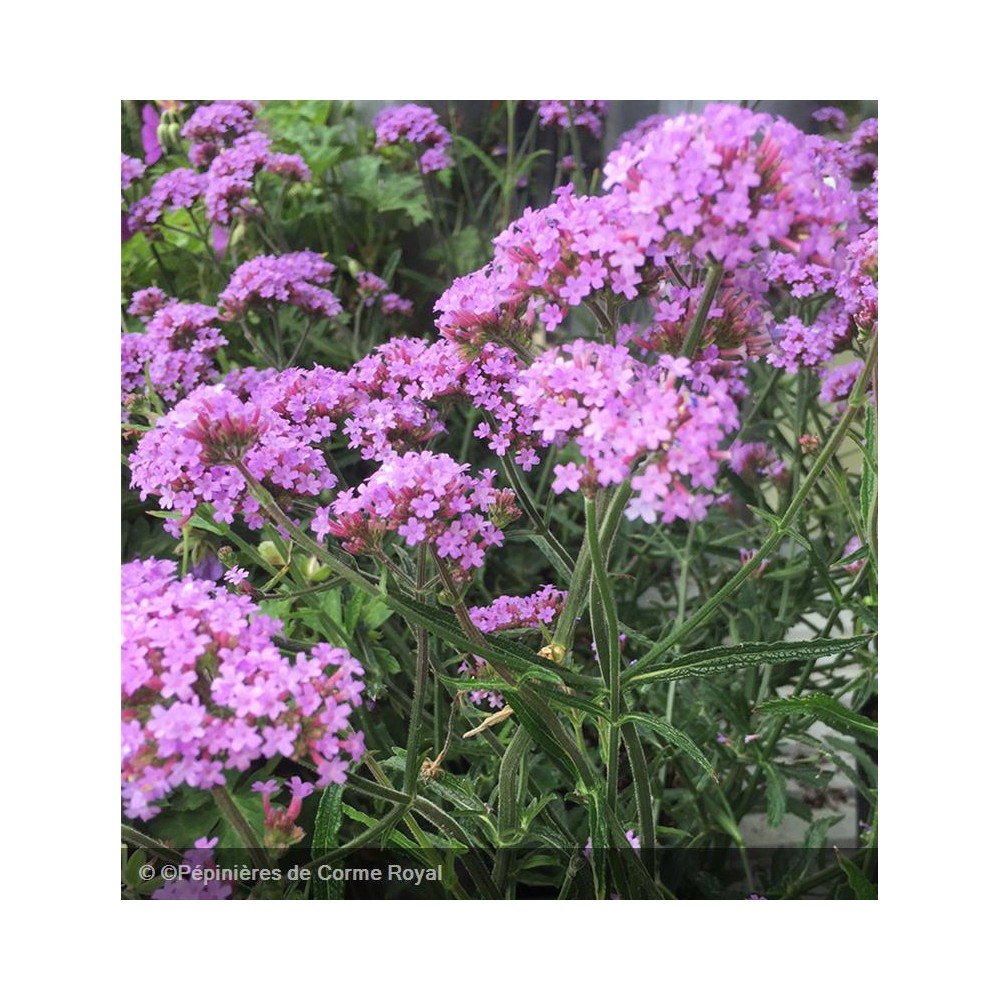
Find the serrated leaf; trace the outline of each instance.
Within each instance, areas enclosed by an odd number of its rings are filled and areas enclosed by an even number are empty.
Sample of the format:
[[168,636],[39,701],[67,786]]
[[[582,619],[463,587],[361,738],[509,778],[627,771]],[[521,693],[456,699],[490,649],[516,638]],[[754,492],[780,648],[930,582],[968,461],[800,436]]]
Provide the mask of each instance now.
[[756,710],[767,714],[783,716],[796,715],[813,716],[840,732],[849,735],[873,745],[877,744],[877,724],[852,710],[827,694],[817,692],[809,695],[793,698],[771,700],[758,706]]
[[642,660],[623,674],[623,681],[626,688],[645,683],[674,680],[693,676],[706,677],[730,670],[798,660],[814,659],[846,652],[866,644],[873,638],[872,634],[851,637],[768,643],[749,643],[719,647],[680,656],[663,665],[645,665]]
[[857,866],[848,858],[838,852],[837,858],[839,865],[846,875],[850,886],[856,898],[860,900],[878,900],[877,889]]
[[[342,802],[344,786],[330,783],[324,790],[318,806],[312,843],[312,858],[318,858],[331,851],[337,846],[343,817],[343,806]],[[314,898],[331,899],[344,899],[344,881],[336,879],[316,880],[313,886]]]
[[804,839],[804,848],[809,849],[819,849],[825,845],[829,830],[843,819],[841,815],[823,816],[816,820],[809,826]]
[[764,761],[762,765],[766,780],[767,821],[769,826],[773,828],[779,826],[784,818],[786,812],[788,799],[785,779],[778,768],[770,761]]
[[718,783],[718,776],[707,757],[685,733],[662,720],[648,715],[631,713],[621,717],[620,722],[631,722],[652,730],[689,756]]

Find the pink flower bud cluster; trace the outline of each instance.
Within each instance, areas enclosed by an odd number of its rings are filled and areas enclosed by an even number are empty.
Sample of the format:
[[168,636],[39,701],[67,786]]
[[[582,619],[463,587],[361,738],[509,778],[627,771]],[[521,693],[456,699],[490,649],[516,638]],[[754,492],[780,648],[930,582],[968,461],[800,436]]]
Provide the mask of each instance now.
[[122,567],[122,797],[126,817],[145,819],[155,816],[168,794],[183,784],[207,790],[226,783],[226,770],[247,771],[258,759],[278,757],[310,761],[318,769],[318,786],[345,782],[348,765],[364,753],[363,733],[349,731],[351,709],[361,703],[363,667],[345,650],[322,644],[289,660],[273,642],[281,623],[260,613],[249,597],[229,593],[207,581],[175,578],[176,567],[170,562],[152,559]]

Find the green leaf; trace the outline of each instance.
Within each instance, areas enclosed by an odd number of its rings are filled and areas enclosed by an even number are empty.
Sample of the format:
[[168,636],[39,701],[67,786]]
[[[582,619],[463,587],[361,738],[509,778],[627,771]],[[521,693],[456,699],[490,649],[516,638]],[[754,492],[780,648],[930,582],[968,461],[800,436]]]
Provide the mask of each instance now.
[[851,637],[768,643],[749,643],[719,647],[680,656],[663,665],[646,666],[640,673],[635,666],[624,672],[625,687],[657,681],[667,681],[690,677],[706,677],[730,670],[791,661],[814,659],[846,652],[866,644],[873,638],[872,634]]
[[827,694],[821,693],[813,693],[802,697],[772,700],[757,706],[757,711],[779,716],[800,715],[815,717],[840,732],[854,737],[872,745],[877,745],[877,724],[852,710]]
[[780,825],[784,817],[787,807],[787,791],[784,777],[771,761],[763,761],[762,768],[766,777],[767,820],[770,827],[776,827]]
[[[343,817],[342,799],[344,790],[342,785],[330,784],[324,790],[318,806],[312,843],[312,857],[316,859],[331,851],[337,846],[339,832]],[[344,899],[344,882],[335,880],[318,880],[314,885],[315,898],[334,899]]]
[[492,159],[473,142],[465,136],[460,134],[455,134],[453,138],[456,150],[462,155],[471,155],[477,159],[498,184],[502,184],[504,177],[504,169]]
[[857,866],[848,858],[838,852],[837,857],[838,863],[847,876],[848,882],[856,898],[860,900],[877,900],[878,896],[877,889]]
[[843,817],[838,815],[820,817],[810,825],[805,835],[804,844],[805,849],[818,849],[825,846],[829,829],[841,821]]
[[633,713],[622,716],[619,722],[633,722],[637,725],[645,727],[652,730],[689,756],[718,783],[718,776],[707,757],[685,733],[660,719],[647,715]]

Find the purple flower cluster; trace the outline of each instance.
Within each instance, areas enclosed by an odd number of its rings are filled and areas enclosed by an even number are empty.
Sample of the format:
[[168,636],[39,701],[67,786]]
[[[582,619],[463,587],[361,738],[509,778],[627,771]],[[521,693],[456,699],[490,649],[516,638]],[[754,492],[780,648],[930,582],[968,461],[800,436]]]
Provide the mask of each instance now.
[[186,875],[169,881],[153,892],[151,898],[159,900],[218,900],[230,898],[233,888],[228,880],[203,877],[206,872],[213,872],[216,866],[213,850],[218,843],[218,837],[214,838],[199,838],[192,849],[185,852],[183,856],[185,864],[190,868],[190,878]]
[[147,370],[150,386],[164,399],[172,403],[200,385],[218,377],[214,353],[227,342],[215,324],[219,318],[215,308],[199,304],[185,304],[173,299],[166,299],[160,289],[153,287],[136,293],[129,311],[134,315],[150,315],[148,311],[155,302],[145,333],[127,333],[122,335],[122,400],[124,405],[132,393],[144,393]]
[[846,131],[848,123],[846,115],[843,111],[835,107],[824,107],[816,111],[812,114],[812,118],[816,121],[822,123],[829,123],[834,130],[841,131]]
[[228,320],[239,319],[252,309],[272,303],[276,305],[292,305],[308,313],[334,318],[342,311],[341,303],[333,293],[319,285],[330,281],[336,268],[314,251],[300,251],[279,256],[263,255],[241,264],[233,274],[219,301],[221,315]]
[[379,469],[357,488],[340,493],[331,506],[318,508],[311,526],[321,542],[329,534],[341,539],[345,550],[354,554],[379,551],[386,532],[394,531],[411,547],[425,542],[439,558],[449,561],[455,579],[466,579],[472,570],[483,564],[486,548],[504,543],[503,526],[520,516],[511,491],[493,486],[494,472],[489,470],[469,476],[467,464],[460,464],[447,455],[413,451],[385,458]]
[[207,186],[207,177],[188,168],[178,168],[163,175],[155,180],[148,194],[133,204],[129,218],[130,227],[135,231],[141,230],[152,237],[156,235],[156,224],[161,220],[165,210],[189,209],[205,194]]
[[813,323],[808,325],[796,316],[792,316],[775,326],[772,336],[776,347],[768,355],[768,362],[776,367],[795,374],[800,367],[814,369],[833,356],[837,349],[845,343],[850,333],[847,314],[841,303],[835,301],[823,308]]
[[238,138],[257,130],[258,126],[255,117],[258,107],[256,101],[221,101],[197,108],[181,130],[181,135],[192,142],[188,157],[195,166],[207,166],[222,148],[232,146]]
[[877,331],[878,305],[878,228],[877,224],[865,232],[846,249],[847,266],[839,278],[836,287],[837,294],[844,304],[846,311],[858,328],[868,331]]
[[436,114],[432,109],[415,104],[408,104],[398,107],[389,107],[382,110],[375,116],[373,123],[376,133],[375,147],[379,148],[405,141],[414,145],[427,147],[420,157],[420,170],[425,174],[439,171],[452,166],[453,162],[447,151],[452,141],[450,134],[440,123]]
[[606,115],[608,102],[595,100],[582,100],[580,101],[539,101],[539,119],[543,126],[555,125],[565,130],[573,126],[587,129],[599,139],[602,133],[603,120]]
[[727,434],[738,427],[738,415],[728,380],[695,371],[687,359],[663,355],[650,367],[632,358],[626,349],[579,340],[540,356],[511,386],[520,423],[528,422],[539,444],[559,446],[574,442],[582,459],[554,466],[553,492],[589,491],[630,480],[637,493],[625,511],[627,518],[669,522],[677,518],[698,520],[704,517],[712,497],[696,490],[713,488],[724,451],[720,450]]
[[388,289],[387,283],[381,278],[370,272],[362,271],[357,274],[356,280],[365,307],[371,307],[380,295]]
[[624,196],[633,214],[662,226],[671,241],[690,250],[700,260],[716,259],[729,271],[749,263],[772,247],[791,253],[800,261],[828,262],[837,247],[843,229],[856,218],[856,206],[848,178],[826,170],[827,164],[818,161],[815,142],[788,122],[729,105],[709,105],[702,114],[671,118],[635,144],[626,142],[611,154],[605,168],[605,188]]
[[276,174],[292,180],[307,181],[311,175],[307,166],[300,156],[272,152],[267,136],[259,132],[250,132],[236,139],[231,147],[222,149],[210,162],[206,176],[206,216],[217,226],[226,226],[238,215],[250,214],[254,211],[252,198],[255,176],[261,172]]
[[177,581],[173,562],[151,559],[122,566],[122,797],[126,817],[145,819],[154,816],[169,793],[183,784],[206,790],[226,783],[225,770],[247,771],[257,759],[277,757],[312,761],[319,773],[318,785],[345,782],[348,765],[364,753],[363,733],[348,732],[351,708],[361,704],[363,667],[345,650],[321,644],[289,661],[272,641],[281,623],[259,614],[251,600],[189,577]]
[[[501,596],[489,605],[469,608],[469,614],[472,621],[484,634],[519,629],[539,629],[551,624],[563,609],[567,594],[551,585],[546,585],[533,594],[523,597]],[[498,709],[505,703],[501,694],[495,691],[474,690],[466,693],[470,703],[478,705],[485,699],[491,708]],[[459,673],[476,678],[486,665],[480,657],[473,657],[472,663],[463,663],[458,669]]]
[[[320,451],[306,443],[300,429],[274,411],[264,413],[256,402],[243,401],[223,385],[200,386],[159,421],[142,438],[130,460],[133,487],[140,489],[142,499],[155,494],[162,509],[178,510],[186,519],[202,501],[213,504],[217,522],[231,523],[238,511],[253,529],[264,526],[258,502],[249,494],[245,477],[233,464],[239,462],[274,494],[280,503],[293,496],[313,496],[337,483]],[[174,535],[180,530],[176,521],[168,520],[165,525]]]
[[144,230],[149,236],[154,236],[165,209],[191,208],[198,199],[204,197],[206,217],[216,228],[213,235],[224,248],[223,231],[235,217],[254,213],[254,179],[262,171],[300,181],[310,179],[309,168],[300,156],[272,151],[269,138],[261,131],[255,118],[257,103],[252,101],[224,101],[197,108],[180,133],[191,142],[189,157],[194,167],[205,173],[182,167],[157,178],[148,194],[133,206],[129,219],[130,231]]
[[[822,402],[843,404],[847,400],[865,364],[861,361],[853,361],[825,371],[821,373],[821,387],[819,397]],[[837,408],[842,410],[845,406],[841,405]]]
[[145,168],[142,162],[136,158],[128,156],[122,152],[121,157],[121,179],[122,191],[127,190],[133,182],[140,178],[145,173]]

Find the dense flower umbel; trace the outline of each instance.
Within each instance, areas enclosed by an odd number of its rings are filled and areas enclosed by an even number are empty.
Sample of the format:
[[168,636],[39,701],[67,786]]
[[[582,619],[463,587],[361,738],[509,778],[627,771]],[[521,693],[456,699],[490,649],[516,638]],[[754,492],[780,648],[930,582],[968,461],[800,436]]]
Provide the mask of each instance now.
[[[255,402],[245,402],[223,385],[198,387],[143,436],[130,460],[133,486],[140,489],[143,500],[150,494],[158,495],[161,508],[180,511],[187,518],[202,501],[214,504],[216,521],[230,523],[238,511],[253,529],[264,526],[257,501],[248,493],[245,478],[232,464],[239,461],[274,494],[280,503],[287,494],[316,496],[321,490],[337,483],[321,452],[302,441],[302,435],[286,420],[273,412],[265,414]],[[168,520],[166,526],[176,534],[177,522]]]
[[204,195],[207,185],[207,178],[188,168],[178,168],[163,175],[154,182],[148,194],[133,205],[129,218],[129,223],[133,230],[141,230],[150,236],[157,236],[156,225],[161,219],[165,210],[174,210],[192,207],[198,199]]
[[192,142],[188,156],[194,165],[203,166],[209,163],[223,147],[231,146],[237,138],[257,130],[256,114],[257,104],[253,101],[220,101],[196,109],[181,130],[181,135]]
[[[471,621],[484,633],[522,629],[539,629],[552,624],[564,606],[567,594],[551,585],[546,585],[535,593],[524,597],[502,596],[486,606],[469,608]],[[486,699],[491,708],[498,709],[504,704],[502,695],[495,691],[473,690],[466,695],[471,703],[477,704]],[[485,666],[485,661],[478,657],[473,657],[472,664],[464,663],[459,667],[459,673],[477,677]]]
[[439,171],[451,166],[453,162],[447,151],[452,141],[449,133],[440,123],[436,114],[432,109],[414,104],[407,104],[402,106],[385,108],[376,115],[373,122],[376,133],[376,148],[407,142],[427,148],[420,157],[420,170],[425,174]]
[[592,490],[625,481],[629,476],[636,493],[626,510],[626,517],[647,520],[702,519],[712,498],[699,490],[714,487],[725,437],[739,425],[730,383],[707,374],[697,374],[697,391],[691,383],[694,374],[690,361],[664,355],[651,367],[632,358],[626,349],[579,340],[543,355],[512,383],[512,396],[523,419],[529,419],[537,444],[558,446],[575,441],[583,460],[554,465],[553,492]]
[[670,239],[688,248],[700,259],[714,258],[730,270],[752,261],[760,252],[774,248],[792,253],[798,260],[828,263],[847,225],[856,218],[856,207],[848,178],[830,172],[817,155],[817,147],[804,133],[785,121],[729,105],[709,105],[701,115],[687,115],[668,120],[635,143],[625,143],[610,155],[605,171],[605,189],[624,194],[635,217],[653,219],[664,227]]
[[263,255],[241,264],[233,274],[219,301],[220,311],[224,319],[233,320],[244,316],[249,310],[268,305],[292,305],[308,313],[333,318],[342,311],[341,303],[332,292],[319,286],[331,280],[335,267],[314,251],[300,251],[279,256]]
[[331,506],[318,508],[311,526],[321,542],[329,533],[342,540],[344,549],[354,554],[379,550],[385,532],[394,531],[411,547],[426,542],[437,556],[448,561],[458,579],[464,578],[483,563],[486,548],[503,544],[504,536],[501,527],[520,516],[511,490],[493,487],[494,472],[488,470],[473,476],[467,473],[469,465],[457,463],[451,456],[424,451],[386,457],[381,467],[358,488],[341,493]]
[[250,598],[229,593],[205,580],[175,579],[176,567],[170,562],[152,559],[122,567],[122,795],[126,817],[150,819],[169,793],[182,784],[207,790],[226,782],[225,770],[245,771],[261,758],[283,757],[311,761],[319,771],[318,786],[345,782],[348,765],[364,752],[363,733],[348,733],[351,708],[361,704],[363,667],[345,650],[322,644],[289,660],[273,643],[281,623],[258,613]]
[[577,128],[586,128],[598,139],[602,134],[602,121],[607,112],[607,101],[589,100],[574,101],[539,101],[539,118],[542,126],[556,125],[563,129],[568,129],[571,124]]
[[[215,308],[199,304],[183,304],[174,299],[162,300],[147,322],[145,334],[132,333],[122,334],[122,394],[123,402],[129,393],[144,391],[147,368],[150,385],[165,400],[172,403],[199,385],[216,379],[215,352],[227,343],[216,325],[218,315]],[[163,293],[155,287],[135,294],[130,312],[144,312]]]
[[228,225],[236,215],[251,214],[254,210],[252,199],[254,179],[258,173],[265,172],[280,175],[292,180],[307,181],[311,175],[308,167],[300,156],[272,152],[267,136],[259,132],[251,132],[236,139],[232,147],[221,150],[210,163],[206,177],[206,214],[213,223],[222,226]]

